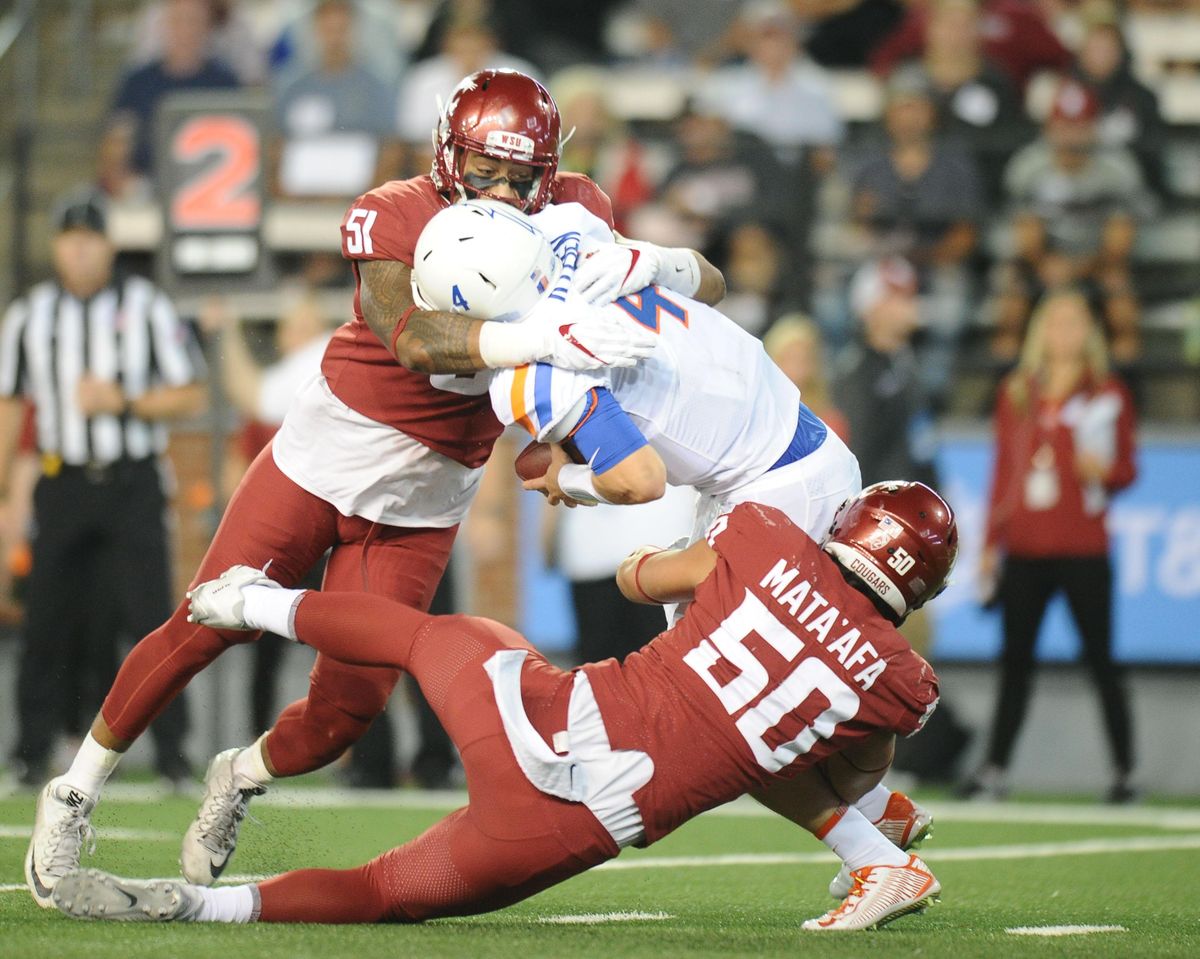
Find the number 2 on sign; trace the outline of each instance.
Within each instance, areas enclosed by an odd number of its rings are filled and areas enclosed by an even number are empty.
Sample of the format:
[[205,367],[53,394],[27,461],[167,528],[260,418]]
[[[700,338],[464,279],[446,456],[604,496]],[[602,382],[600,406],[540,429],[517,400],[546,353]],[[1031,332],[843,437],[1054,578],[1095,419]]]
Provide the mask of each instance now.
[[[812,656],[801,659],[792,672],[745,712],[735,724],[761,766],[774,774],[814,747],[818,740],[830,738],[838,724],[856,716],[860,705],[859,696],[820,659]],[[684,662],[698,674],[731,716],[751,703],[766,690],[770,678],[767,670],[744,641],[755,633],[788,661],[796,659],[804,645],[760,600],[747,590],[743,602],[704,640],[684,656]],[[819,692],[830,704],[793,738],[771,749],[765,738],[790,713],[798,709],[815,692]],[[724,659],[738,674],[724,683],[714,676],[714,667]]]
[[346,252],[352,255],[373,255],[374,251],[371,236],[371,230],[377,217],[378,211],[356,208],[351,211],[343,228],[346,233]]

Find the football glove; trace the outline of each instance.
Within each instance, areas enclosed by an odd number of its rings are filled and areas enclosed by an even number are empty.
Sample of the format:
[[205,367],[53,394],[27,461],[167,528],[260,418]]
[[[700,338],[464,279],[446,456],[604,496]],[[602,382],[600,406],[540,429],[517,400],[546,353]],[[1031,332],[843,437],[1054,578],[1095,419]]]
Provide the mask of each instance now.
[[700,286],[699,265],[692,251],[681,248],[667,248],[637,241],[624,241],[620,243],[598,246],[583,260],[575,274],[573,290],[592,304],[604,304],[654,284],[658,284],[688,296],[694,295]]

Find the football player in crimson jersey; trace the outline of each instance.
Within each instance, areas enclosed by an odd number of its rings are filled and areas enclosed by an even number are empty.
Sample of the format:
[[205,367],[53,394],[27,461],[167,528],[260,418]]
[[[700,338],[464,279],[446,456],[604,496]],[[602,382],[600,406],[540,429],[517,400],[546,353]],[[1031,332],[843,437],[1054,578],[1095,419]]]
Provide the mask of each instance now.
[[[630,321],[617,322],[586,303],[565,309],[555,301],[520,326],[473,320],[458,314],[418,310],[409,285],[414,242],[426,222],[440,209],[466,196],[484,195],[533,212],[548,203],[577,201],[611,224],[611,202],[584,176],[556,172],[561,143],[559,112],[545,89],[532,78],[510,71],[484,71],[467,77],[451,94],[435,134],[437,151],[431,175],[386,183],[355,200],[342,223],[342,247],[355,272],[354,318],[337,331],[326,350],[320,375],[298,394],[274,442],[253,463],[235,493],[193,582],[207,580],[232,564],[271,565],[271,575],[285,585],[295,584],[328,549],[327,590],[364,590],[426,610],[445,567],[458,523],[472,500],[484,464],[501,429],[485,395],[459,374],[543,359],[571,369],[630,364],[653,349],[653,338]],[[50,781],[40,795],[25,867],[27,883],[38,904],[48,907],[56,878],[78,865],[81,849],[91,836],[90,816],[108,777],[130,745],[186,683],[230,645],[254,640],[255,634],[190,624],[182,604],[167,623],[140,641],[126,658],[96,720],[67,773]],[[397,668],[350,665],[320,655],[310,678],[309,696],[286,707],[273,728],[250,747],[222,752],[208,766],[204,801],[184,840],[180,861],[185,877],[211,884],[227,866],[248,801],[276,777],[300,774],[326,765],[354,743],[384,706],[399,675]],[[618,295],[635,259],[649,259],[665,281],[707,300],[723,297],[724,279],[698,253],[642,246],[608,268],[615,275],[597,286]]]
[[[699,493],[690,540],[702,539],[717,515],[745,501],[776,507],[810,536],[824,536],[841,504],[862,490],[858,461],[844,443],[803,403],[799,390],[768,357],[762,344],[715,308],[651,284],[604,307],[635,318],[658,336],[662,346],[632,369],[568,371],[541,363],[493,372],[489,392],[500,421],[524,426],[535,439],[549,444],[550,467],[524,484],[547,494],[552,504],[636,503],[659,499],[667,485],[692,487]],[[529,218],[496,201],[471,200],[446,208],[429,221],[418,240],[413,289],[418,300],[433,307],[470,309],[475,317],[490,319],[525,315],[593,261],[622,254],[608,226],[577,204],[557,204]],[[927,810],[881,783],[854,804],[897,848],[909,849],[929,835],[933,818]],[[848,869],[843,866],[829,888],[840,901],[852,887]]]
[[873,928],[923,908],[941,888],[922,860],[861,836],[866,821],[848,802],[876,784],[889,763],[894,736],[915,733],[937,705],[937,676],[894,627],[943,589],[958,550],[955,520],[947,503],[922,483],[872,485],[843,507],[822,547],[773,508],[745,502],[717,519],[707,538],[686,549],[644,556],[622,577],[637,589],[692,600],[679,623],[622,662],[610,659],[567,673],[551,665],[516,632],[495,622],[466,616],[433,617],[377,596],[286,590],[254,568],[237,566],[190,592],[192,618],[225,628],[272,629],[346,661],[403,668],[414,675],[463,755],[471,801],[415,839],[354,870],[297,870],[260,883],[214,889],[178,882],[124,880],[91,869],[60,879],[53,896],[59,909],[78,918],[247,922],[404,922],[487,911],[513,903],[616,856],[627,845],[650,845],[699,813],[748,793],[810,830],[852,865],[852,889],[841,905],[803,926],[817,931]]

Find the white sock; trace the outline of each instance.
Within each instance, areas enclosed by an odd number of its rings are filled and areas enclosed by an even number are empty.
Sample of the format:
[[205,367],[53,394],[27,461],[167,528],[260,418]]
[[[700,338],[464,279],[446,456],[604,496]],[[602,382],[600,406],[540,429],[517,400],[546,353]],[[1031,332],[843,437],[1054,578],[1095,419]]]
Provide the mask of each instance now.
[[274,781],[274,777],[267,768],[263,755],[265,739],[268,734],[264,733],[252,744],[238,753],[233,759],[232,770],[235,776],[247,779],[259,786],[265,786]]
[[203,904],[192,921],[204,922],[247,923],[257,920],[260,909],[256,886],[249,884],[214,888],[194,887],[202,896]]
[[888,787],[880,783],[853,804],[871,823],[878,823],[883,816],[892,792]]
[[847,808],[838,820],[820,836],[822,842],[829,848],[853,871],[869,865],[881,865],[902,866],[908,862],[908,856],[891,842],[852,805]]
[[99,798],[104,785],[124,754],[102,746],[89,732],[83,741],[67,773],[63,776],[64,780],[94,799]]
[[253,628],[272,632],[296,641],[294,627],[295,609],[307,591],[274,587],[251,585],[243,589],[244,606],[243,617],[245,623]]

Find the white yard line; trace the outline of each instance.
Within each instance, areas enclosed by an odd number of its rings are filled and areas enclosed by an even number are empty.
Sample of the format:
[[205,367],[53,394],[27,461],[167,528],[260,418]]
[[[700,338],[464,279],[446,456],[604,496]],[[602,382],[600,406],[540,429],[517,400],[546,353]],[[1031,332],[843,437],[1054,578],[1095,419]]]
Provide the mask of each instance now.
[[[1071,841],[1047,843],[948,848],[939,848],[929,856],[934,864],[951,861],[976,861],[1057,857],[1061,856],[1148,852],[1200,849],[1200,835],[1181,835],[1177,836],[1153,836]],[[643,856],[612,860],[597,868],[603,870],[614,870],[717,867],[744,865],[798,865],[831,862],[831,855],[828,851],[808,853],[762,853],[667,857]]]
[[662,912],[612,912],[596,914],[555,915],[538,917],[537,922],[544,924],[583,924],[587,925],[616,922],[645,921],[661,921],[676,918],[672,915]]
[[1005,929],[1006,933],[1016,935],[1053,937],[1102,933],[1125,932],[1129,931],[1125,927],[1118,925],[1061,925],[1057,926],[1027,927],[1014,927]]
[[[1192,835],[1132,837],[994,846],[939,848],[931,858],[934,864],[953,861],[962,862],[1108,854],[1125,854],[1200,849],[1200,834]],[[834,860],[830,852],[823,851],[808,853],[757,853],[667,857],[657,856],[634,856],[613,860],[596,867],[601,871],[652,869],[710,868],[716,867],[827,864]],[[257,881],[266,877],[253,875],[233,875],[222,880],[222,885]],[[23,884],[0,885],[0,892],[13,892],[26,889]]]
[[[996,803],[934,800],[925,803],[937,819],[947,822],[1001,822],[1082,825],[1123,825],[1184,830],[1200,830],[1200,807],[1152,806],[1118,807],[1078,803]],[[276,786],[264,796],[254,799],[254,806],[297,808],[362,808],[438,810],[456,809],[468,803],[466,791],[353,790],[335,787],[296,787]],[[117,784],[105,788],[104,800],[151,803],[160,801],[170,793],[153,784]],[[749,798],[743,797],[704,815],[756,818],[776,815]],[[198,785],[194,792],[198,801],[201,792]]]

